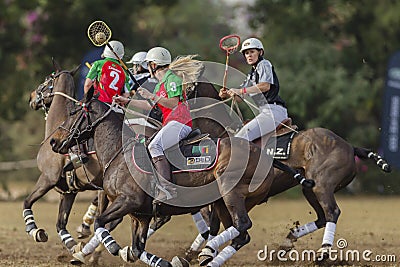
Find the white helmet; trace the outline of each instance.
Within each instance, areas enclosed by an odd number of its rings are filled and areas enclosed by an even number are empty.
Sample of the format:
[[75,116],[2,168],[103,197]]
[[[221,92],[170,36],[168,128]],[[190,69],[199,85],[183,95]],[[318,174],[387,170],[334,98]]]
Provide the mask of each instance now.
[[154,47],[148,51],[145,60],[147,62],[153,62],[158,65],[160,66],[167,65],[171,63],[171,56],[170,52],[166,49],[162,47]]
[[259,39],[255,38],[248,38],[250,39],[246,39],[242,44],[242,46],[240,52],[242,52],[242,54],[245,50],[252,49],[259,49],[264,51],[264,48],[262,43]]
[[140,64],[143,68],[147,69],[148,67],[147,61],[146,63],[145,61],[145,57],[146,59],[147,52],[142,51],[140,52],[135,53],[132,57],[127,63],[136,64]]
[[[110,40],[109,44],[120,59],[122,59],[124,55],[124,47],[122,43],[118,41],[113,41],[115,40],[111,41]],[[104,49],[104,51],[101,57],[108,58],[118,59],[107,45]]]

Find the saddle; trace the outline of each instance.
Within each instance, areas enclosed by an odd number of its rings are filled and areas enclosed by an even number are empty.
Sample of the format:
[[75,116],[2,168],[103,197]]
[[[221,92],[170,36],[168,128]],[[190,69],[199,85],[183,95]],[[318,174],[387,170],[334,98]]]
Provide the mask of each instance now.
[[[174,146],[168,149],[164,152],[171,166],[172,173],[185,172],[194,172],[207,170],[211,168],[216,164],[216,160],[218,153],[219,143],[219,139],[213,139],[209,138],[209,134],[202,134],[199,129],[194,129],[189,135]],[[139,142],[134,145],[132,149],[132,161],[135,167],[140,171],[146,173],[152,173],[152,168],[151,157],[148,151],[147,145],[155,135],[144,142]]]
[[284,120],[276,127],[274,136],[278,137],[294,131],[298,129],[298,126],[292,124],[292,119],[290,118],[288,118]]

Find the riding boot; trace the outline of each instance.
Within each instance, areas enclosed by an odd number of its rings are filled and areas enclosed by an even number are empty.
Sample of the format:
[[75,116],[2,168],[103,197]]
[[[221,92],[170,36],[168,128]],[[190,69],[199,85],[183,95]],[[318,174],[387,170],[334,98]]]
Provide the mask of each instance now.
[[65,165],[63,168],[64,172],[71,171],[78,168],[83,164],[87,163],[89,160],[89,158],[85,152],[85,149],[83,144],[81,144],[71,147],[71,153],[69,154],[70,158],[70,159]]
[[167,183],[172,181],[170,165],[166,157],[164,156],[153,157],[152,160],[155,168],[157,172],[159,184],[160,186],[158,193],[158,195],[156,196],[154,201],[158,203],[163,201],[172,199],[177,197],[176,188],[169,183]]

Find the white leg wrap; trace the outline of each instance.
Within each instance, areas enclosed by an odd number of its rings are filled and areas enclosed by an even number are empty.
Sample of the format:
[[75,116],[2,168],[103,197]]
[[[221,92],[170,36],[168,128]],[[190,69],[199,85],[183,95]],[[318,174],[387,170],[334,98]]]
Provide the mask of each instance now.
[[299,238],[303,236],[313,232],[317,230],[318,228],[315,223],[316,222],[310,222],[293,230],[292,233],[296,238]]
[[218,267],[222,266],[224,262],[225,262],[233,256],[237,251],[231,246],[227,246],[206,266],[209,267]]
[[209,231],[208,225],[206,223],[203,217],[200,212],[195,213],[197,214],[192,215],[193,221],[194,221],[199,233],[202,234],[208,231]]
[[149,254],[145,251],[144,250],[140,256],[140,260],[144,263],[152,267],[156,267],[162,260],[162,258],[159,258],[155,255]]
[[86,245],[82,248],[82,252],[84,255],[88,255],[94,252],[94,251],[98,246],[100,244],[100,240],[98,239],[96,235],[94,235]]
[[198,235],[194,241],[193,242],[190,248],[191,250],[195,251],[199,251],[201,247],[205,241],[205,239],[201,236],[203,235],[199,234]]
[[218,250],[219,247],[228,241],[232,240],[233,239],[239,235],[240,233],[235,227],[231,226],[220,234],[218,235],[210,241],[208,241],[206,246],[210,247],[215,250]]
[[58,234],[60,238],[65,245],[72,241],[74,241],[73,237],[65,230],[61,230]]
[[98,207],[92,204],[88,207],[88,209],[83,217],[83,224],[87,225],[85,226],[91,226],[89,225],[93,224],[95,215],[96,215],[97,209]]
[[[108,246],[115,242],[116,241],[112,238],[107,229],[98,227],[100,228],[97,228],[95,234],[96,238],[102,242],[104,246],[108,249]],[[106,235],[103,239],[102,237],[102,234],[105,232],[107,232],[107,237]]]
[[336,224],[332,222],[327,222],[325,228],[325,230],[323,238],[322,245],[328,245],[332,246],[333,244],[336,227]]
[[209,235],[208,240],[209,241],[210,241],[216,237],[217,236]]

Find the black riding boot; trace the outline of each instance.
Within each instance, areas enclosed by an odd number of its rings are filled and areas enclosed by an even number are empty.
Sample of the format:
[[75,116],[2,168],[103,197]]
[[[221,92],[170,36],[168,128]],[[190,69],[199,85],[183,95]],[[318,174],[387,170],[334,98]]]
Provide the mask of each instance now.
[[70,160],[65,164],[64,169],[63,167],[64,172],[71,171],[78,168],[83,164],[87,163],[89,159],[85,152],[85,149],[83,144],[81,144],[71,147]]
[[177,197],[176,188],[167,182],[171,182],[172,180],[171,174],[170,165],[165,156],[157,156],[159,157],[152,158],[153,164],[156,169],[160,186],[161,187],[158,194],[155,198],[155,202],[161,202],[163,201],[172,199]]

